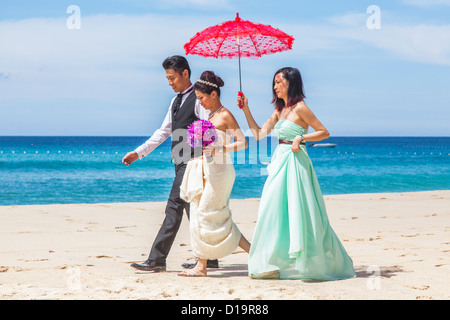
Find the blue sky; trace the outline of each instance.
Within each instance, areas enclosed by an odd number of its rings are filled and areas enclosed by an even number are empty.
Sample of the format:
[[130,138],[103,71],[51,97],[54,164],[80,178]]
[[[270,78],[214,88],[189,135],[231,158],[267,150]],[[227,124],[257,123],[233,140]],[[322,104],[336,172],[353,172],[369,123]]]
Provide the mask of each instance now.
[[[274,72],[282,66],[299,67],[303,77],[308,105],[334,136],[450,136],[450,0],[336,1],[298,1],[181,0],[37,1],[2,1],[0,8],[0,135],[60,135],[149,136],[161,124],[173,93],[167,83],[161,63],[167,56],[184,53],[183,46],[195,33],[215,24],[234,19],[237,11],[243,19],[278,27],[295,38],[293,50],[255,59],[242,59],[243,89],[249,99],[254,116],[261,125],[273,111],[271,101],[271,83]],[[222,103],[231,110],[244,130],[248,128],[243,115],[235,104],[238,87],[238,61],[187,56],[193,70],[192,80],[196,80],[204,70],[213,70],[223,78]],[[69,5],[76,5],[81,9],[80,29],[69,29],[66,23],[71,14],[66,13]],[[372,13],[366,10],[371,4],[380,8],[380,30],[366,27]]]

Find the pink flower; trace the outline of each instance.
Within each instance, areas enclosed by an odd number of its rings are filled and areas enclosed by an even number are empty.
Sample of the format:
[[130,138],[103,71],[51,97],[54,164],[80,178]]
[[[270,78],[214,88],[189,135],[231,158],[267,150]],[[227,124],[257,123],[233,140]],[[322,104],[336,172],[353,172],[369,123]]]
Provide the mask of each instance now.
[[205,147],[214,143],[217,139],[217,133],[213,124],[209,121],[200,119],[192,123],[188,128],[188,132],[187,141],[189,145],[193,148],[198,147]]

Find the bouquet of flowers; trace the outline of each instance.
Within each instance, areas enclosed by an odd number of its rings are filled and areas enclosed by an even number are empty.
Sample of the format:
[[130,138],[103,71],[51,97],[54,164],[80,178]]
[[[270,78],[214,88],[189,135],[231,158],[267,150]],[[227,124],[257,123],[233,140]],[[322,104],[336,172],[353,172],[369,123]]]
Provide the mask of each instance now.
[[[200,147],[205,147],[210,145],[214,143],[217,139],[217,133],[213,124],[209,121],[200,119],[194,122],[187,128],[188,132],[187,141],[189,145],[193,148]],[[212,157],[206,157],[209,163]]]

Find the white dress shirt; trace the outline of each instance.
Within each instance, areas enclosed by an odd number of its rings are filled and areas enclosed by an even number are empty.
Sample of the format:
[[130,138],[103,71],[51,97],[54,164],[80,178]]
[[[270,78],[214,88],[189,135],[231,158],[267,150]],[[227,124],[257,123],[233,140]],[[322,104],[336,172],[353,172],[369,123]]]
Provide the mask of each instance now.
[[[168,111],[162,124],[160,128],[156,130],[150,138],[144,143],[135,150],[139,156],[139,159],[141,159],[149,154],[167,139],[172,133],[172,106],[174,101],[176,97],[171,100]],[[209,115],[209,110],[206,110],[202,107],[197,98],[195,105],[195,113],[198,118],[201,119],[207,120]],[[181,105],[179,110],[182,110],[185,101],[190,94],[196,94],[193,90],[192,92],[183,96],[182,99]],[[193,87],[193,83],[189,88],[182,92],[183,94]]]

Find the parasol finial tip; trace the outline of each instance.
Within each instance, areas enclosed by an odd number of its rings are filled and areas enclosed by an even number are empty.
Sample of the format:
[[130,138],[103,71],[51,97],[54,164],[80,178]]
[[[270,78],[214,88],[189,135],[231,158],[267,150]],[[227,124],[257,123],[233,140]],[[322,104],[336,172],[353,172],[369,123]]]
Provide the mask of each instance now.
[[236,20],[240,20],[239,13],[236,13]]

